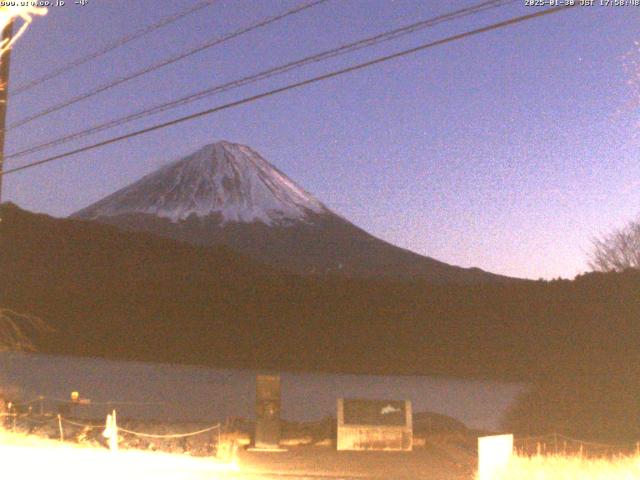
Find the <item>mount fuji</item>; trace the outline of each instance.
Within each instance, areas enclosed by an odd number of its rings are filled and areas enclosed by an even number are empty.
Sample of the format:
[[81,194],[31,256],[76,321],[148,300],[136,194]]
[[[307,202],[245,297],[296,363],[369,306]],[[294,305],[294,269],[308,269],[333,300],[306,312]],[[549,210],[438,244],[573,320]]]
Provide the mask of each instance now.
[[215,217],[218,224],[263,222],[266,226],[281,225],[304,221],[310,213],[322,214],[330,212],[319,201],[303,190],[249,147],[222,141],[207,146],[180,161],[165,166],[125,188],[74,215],[83,218],[115,217],[133,213],[150,215],[170,220],[173,224],[178,224],[193,216],[201,218]]
[[248,146],[220,141],[206,146],[189,156],[160,168],[130,185],[75,213],[72,217],[115,225],[126,230],[145,231],[197,245],[224,245],[270,265],[300,274],[333,274],[362,277],[379,276],[402,278],[425,278],[438,283],[474,283],[507,280],[507,278],[485,272],[476,268],[467,269],[450,265],[392,245],[369,234],[333,212]]

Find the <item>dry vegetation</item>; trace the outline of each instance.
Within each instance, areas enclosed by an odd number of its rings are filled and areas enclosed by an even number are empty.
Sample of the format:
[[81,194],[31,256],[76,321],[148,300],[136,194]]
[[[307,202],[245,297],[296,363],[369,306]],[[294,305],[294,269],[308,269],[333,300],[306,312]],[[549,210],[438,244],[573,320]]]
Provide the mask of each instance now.
[[102,448],[83,446],[6,432],[0,430],[0,457],[3,461],[2,471],[3,477],[29,480],[46,478],[51,480],[77,478],[107,479],[128,478],[157,480],[182,478],[210,480],[218,478],[228,478],[228,474],[239,471],[236,464],[220,462],[210,458],[198,458],[182,455],[154,452],[146,452],[131,450],[114,453]]
[[630,456],[622,456],[610,458],[587,458],[576,455],[572,456],[553,455],[549,456],[513,456],[507,468],[494,477],[495,480],[561,480],[569,479],[592,480],[630,480],[640,478],[640,455]]
[[42,320],[36,317],[16,312],[10,309],[4,308],[0,308],[0,351],[7,350],[13,350],[34,351],[33,337],[43,334],[51,330]]

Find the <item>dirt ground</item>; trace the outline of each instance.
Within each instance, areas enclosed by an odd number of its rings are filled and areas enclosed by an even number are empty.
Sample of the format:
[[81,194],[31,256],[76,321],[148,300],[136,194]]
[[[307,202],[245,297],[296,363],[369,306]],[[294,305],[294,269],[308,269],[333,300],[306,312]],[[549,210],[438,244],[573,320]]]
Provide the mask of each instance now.
[[477,458],[468,451],[449,445],[428,442],[424,447],[415,448],[412,452],[339,452],[329,446],[305,446],[291,447],[285,452],[274,453],[254,452],[243,450],[239,451],[239,462],[243,478],[332,479],[385,479],[473,480]]

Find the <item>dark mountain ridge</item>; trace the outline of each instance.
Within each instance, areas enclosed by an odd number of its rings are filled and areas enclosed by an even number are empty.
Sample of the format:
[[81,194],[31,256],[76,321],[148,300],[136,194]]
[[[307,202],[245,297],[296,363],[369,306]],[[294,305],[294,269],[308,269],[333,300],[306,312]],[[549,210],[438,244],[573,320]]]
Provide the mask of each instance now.
[[56,330],[36,341],[43,352],[248,368],[372,373],[457,375],[463,377],[532,380],[560,368],[581,371],[594,364],[615,367],[637,358],[640,335],[640,274],[590,275],[570,281],[464,285],[436,285],[424,280],[357,279],[334,276],[312,277],[287,274],[222,248],[198,247],[144,233],[126,232],[107,225],[32,214],[4,204],[0,236],[0,305],[40,316]]

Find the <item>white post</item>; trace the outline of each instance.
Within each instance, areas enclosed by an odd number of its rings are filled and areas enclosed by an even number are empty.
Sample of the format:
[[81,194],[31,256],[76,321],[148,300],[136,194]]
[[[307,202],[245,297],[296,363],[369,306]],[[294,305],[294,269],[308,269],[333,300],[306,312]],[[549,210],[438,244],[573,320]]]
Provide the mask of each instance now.
[[505,469],[513,453],[513,434],[501,435],[478,437],[478,480],[493,480],[500,471]]
[[64,436],[61,418],[61,415],[59,414],[57,415],[58,421],[59,430],[60,436],[60,441],[63,442],[64,440]]
[[107,414],[105,429],[103,435],[108,441],[109,449],[113,452],[118,451],[118,430],[116,418],[116,411],[113,409],[112,414]]
[[116,412],[117,411],[113,410],[112,417],[112,435],[109,441],[110,450],[113,451],[118,451],[118,429],[116,417]]

